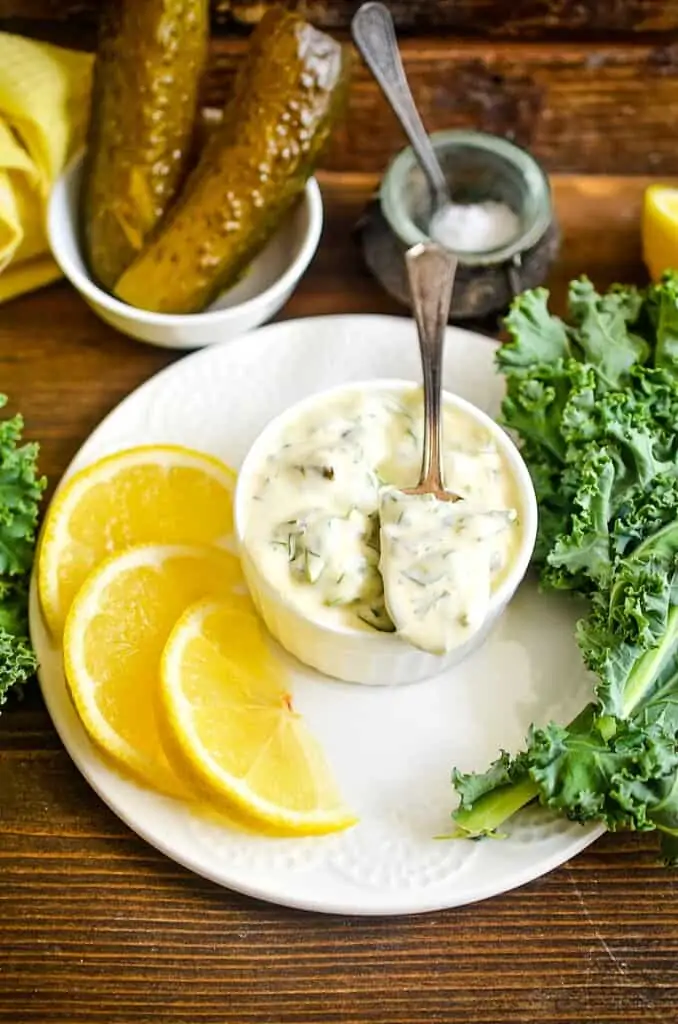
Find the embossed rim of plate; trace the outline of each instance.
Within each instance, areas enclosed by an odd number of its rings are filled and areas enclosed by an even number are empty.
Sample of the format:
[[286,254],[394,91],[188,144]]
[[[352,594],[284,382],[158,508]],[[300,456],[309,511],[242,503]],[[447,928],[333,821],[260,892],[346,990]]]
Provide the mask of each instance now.
[[[246,867],[239,870],[228,856],[229,846],[243,839],[229,829],[196,817],[189,808],[140,787],[113,772],[89,742],[67,694],[59,652],[51,647],[41,618],[33,580],[30,617],[31,633],[41,665],[39,680],[48,711],[72,760],[103,801],[136,833],[174,861],[222,886],[269,902],[323,913],[384,916],[423,913],[470,904],[518,887],[550,871],[585,848],[603,832],[602,828],[582,828],[560,819],[548,821],[526,842],[455,842],[451,868],[442,880],[397,887],[354,883],[333,868],[330,857],[293,872],[275,862],[270,840],[253,836],[260,861],[272,860],[265,871],[243,858]],[[202,350],[166,368],[125,399],[89,437],[69,467],[69,474],[99,456],[139,442],[172,441],[181,435],[185,443],[222,452],[223,429],[239,415],[248,437],[230,438],[230,456],[238,465],[255,436],[278,409],[342,376],[345,381],[390,373],[418,380],[418,353],[410,341],[411,323],[401,318],[374,316],[337,316],[288,321],[260,329],[256,346],[248,334],[230,344]],[[457,350],[444,385],[489,411],[499,399],[492,369],[492,342],[466,331],[451,327],[448,348]],[[344,759],[339,776],[360,755],[356,738],[328,734],[327,723],[345,698],[344,687],[355,695],[375,692],[370,688],[331,683],[295,670],[295,685],[305,702],[301,708],[334,752],[340,739]],[[446,733],[442,775],[436,770],[434,791],[443,793],[444,806],[435,800],[436,822],[452,805],[448,777],[457,753],[449,751]],[[401,689],[401,700],[416,692],[418,713],[426,690],[449,701],[456,698],[447,674],[440,676],[446,686],[438,688],[438,680]],[[570,668],[552,648],[552,637],[531,625],[535,644],[548,645],[547,675],[553,677],[555,664],[570,677]],[[487,703],[487,714],[499,715],[502,738],[510,725],[510,706],[501,700],[503,678],[495,698]],[[398,807],[414,806],[428,786],[419,770],[405,777],[414,786],[408,803],[397,789]],[[571,625],[556,612],[556,636],[565,643],[568,658],[578,658]],[[389,819],[367,817],[364,835],[349,830],[336,838],[351,837],[350,847],[369,841],[370,827],[389,827]],[[303,350],[309,384],[303,384],[285,363]],[[529,590],[530,615],[539,614],[545,600]],[[254,406],[241,393],[244,381],[264,405]],[[293,844],[320,843],[331,850],[334,836],[316,840],[288,840]],[[497,753],[497,737],[481,752],[483,760]],[[433,831],[426,826],[424,851],[428,859]],[[491,673],[481,671],[474,683],[492,684]],[[195,405],[178,405],[178,397],[190,394]],[[435,701],[428,710],[433,723],[440,719]],[[492,733],[482,713],[482,734]],[[195,841],[196,820],[204,842]],[[385,731],[384,739],[402,742]],[[523,738],[509,735],[507,745]],[[506,672],[504,660],[494,668]],[[577,708],[560,708],[565,716]],[[407,848],[409,835],[398,840]],[[457,856],[462,843],[467,854]],[[392,696],[390,687],[379,691]],[[209,408],[218,413],[210,420]]]

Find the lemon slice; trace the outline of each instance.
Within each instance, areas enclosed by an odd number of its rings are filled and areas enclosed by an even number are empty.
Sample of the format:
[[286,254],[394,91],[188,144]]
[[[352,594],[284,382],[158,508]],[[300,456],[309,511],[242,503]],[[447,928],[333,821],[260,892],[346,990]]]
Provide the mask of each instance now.
[[190,604],[205,597],[227,597],[246,608],[251,607],[248,596],[236,594],[242,584],[239,562],[234,556],[217,548],[151,545],[132,548],[106,560],[88,577],[70,608],[64,635],[64,665],[69,690],[81,720],[91,740],[118,767],[166,793],[185,796],[187,788],[169,764],[158,733],[157,714],[160,663],[163,647],[175,623]]
[[310,733],[302,717],[293,710],[283,670],[267,651],[266,632],[255,614],[226,603],[203,602],[185,612],[171,634],[163,654],[161,668],[161,730],[173,758],[204,793],[221,802],[246,821],[282,833],[301,835],[329,833],[347,828],[357,820],[343,803],[320,745]]
[[642,221],[643,258],[653,281],[659,280],[663,272],[668,269],[678,269],[678,188],[662,185],[652,185],[645,191]]
[[60,637],[69,607],[89,572],[107,556],[136,544],[224,544],[232,534],[232,495],[236,477],[234,472],[216,459],[198,452],[174,446],[147,446],[126,450],[96,462],[71,478],[58,491],[50,507],[41,535],[38,562],[38,582],[41,605],[50,633],[56,638]]

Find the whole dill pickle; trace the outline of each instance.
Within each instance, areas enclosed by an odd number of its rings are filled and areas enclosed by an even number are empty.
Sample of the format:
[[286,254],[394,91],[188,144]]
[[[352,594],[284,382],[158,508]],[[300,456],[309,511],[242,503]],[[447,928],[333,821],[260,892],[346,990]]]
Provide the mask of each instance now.
[[81,198],[82,228],[87,259],[92,275],[109,290],[143,247],[144,241],[168,209],[184,179],[196,114],[199,81],[205,64],[209,34],[209,0],[112,0],[106,7],[101,26],[99,47],[95,63],[91,119]]
[[119,298],[136,307],[164,313],[184,314],[200,311],[220,292],[233,284],[266,243],[305,187],[342,106],[348,77],[348,57],[342,46],[304,21],[302,17],[279,7],[268,11],[252,35],[248,55],[236,79],[233,95],[225,110],[222,124],[215,129],[176,203],[143,250],[116,284],[114,291]]

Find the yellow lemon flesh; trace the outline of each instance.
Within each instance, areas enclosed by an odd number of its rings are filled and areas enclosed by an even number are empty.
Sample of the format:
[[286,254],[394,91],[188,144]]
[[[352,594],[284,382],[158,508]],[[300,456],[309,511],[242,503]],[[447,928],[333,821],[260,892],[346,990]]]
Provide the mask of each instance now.
[[59,489],[49,510],[41,535],[38,562],[38,583],[41,606],[51,634],[60,639],[71,602],[89,573],[107,556],[137,544],[225,544],[232,533],[232,496],[236,477],[234,472],[217,460],[201,453],[174,446],[147,446],[126,450],[97,462],[75,475]]
[[652,185],[645,192],[642,220],[642,232],[643,258],[652,279],[657,282],[666,269],[678,269],[678,188],[662,185]]
[[282,667],[268,651],[265,631],[255,613],[230,602],[216,603],[207,601],[187,610],[174,628],[164,650],[161,667],[161,730],[171,755],[202,792],[232,810],[246,822],[284,834],[320,834],[346,829],[357,820],[343,803],[321,748],[292,706]]
[[251,607],[248,596],[237,593],[243,582],[237,558],[217,548],[182,546],[149,545],[131,548],[104,561],[85,581],[69,611],[64,636],[64,663],[67,682],[74,704],[91,740],[117,766],[166,793],[185,796],[187,788],[168,761],[159,734],[157,717],[160,663],[164,646],[177,621],[189,605],[204,598],[228,598],[245,608]]

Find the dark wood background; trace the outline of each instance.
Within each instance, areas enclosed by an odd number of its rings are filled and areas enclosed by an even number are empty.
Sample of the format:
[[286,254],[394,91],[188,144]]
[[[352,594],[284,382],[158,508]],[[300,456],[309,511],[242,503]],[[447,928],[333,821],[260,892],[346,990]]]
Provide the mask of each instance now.
[[[432,131],[449,127],[473,127],[502,134],[532,149],[549,170],[585,173],[678,174],[678,154],[676,113],[678,90],[678,0],[402,0],[391,5],[402,30],[405,65],[427,126]],[[330,170],[380,172],[403,142],[401,133],[369,74],[357,65],[348,119],[324,161]],[[102,3],[93,0],[0,0],[0,26],[83,47],[94,46],[96,17]],[[213,2],[214,42],[204,94],[206,104],[221,106],[245,48],[247,23],[260,17],[268,2]],[[358,5],[354,0],[301,0],[293,5],[307,13],[316,23],[347,37],[351,15]]]
[[[678,30],[678,10],[673,0],[391,0],[389,6],[400,31],[425,33],[437,30],[463,35],[568,38],[589,33],[608,38],[614,35],[662,35]],[[36,21],[70,23],[79,28],[95,25],[103,0],[0,0],[0,17]],[[287,6],[299,11],[320,27],[334,30],[346,29],[361,0],[289,0]],[[235,26],[247,26],[257,22],[266,8],[272,6],[275,0],[211,0],[214,32],[224,32]]]

